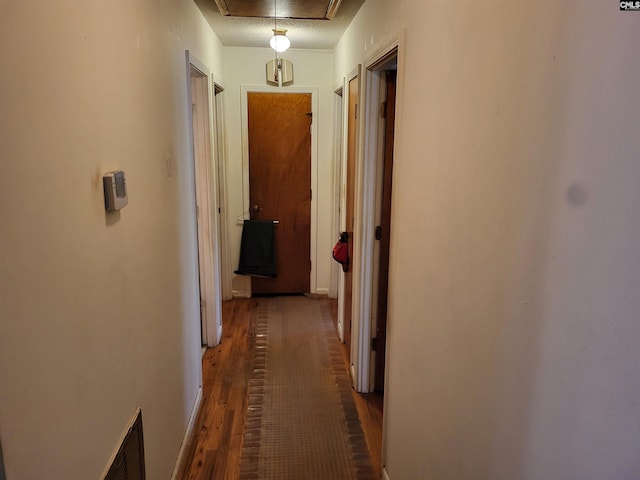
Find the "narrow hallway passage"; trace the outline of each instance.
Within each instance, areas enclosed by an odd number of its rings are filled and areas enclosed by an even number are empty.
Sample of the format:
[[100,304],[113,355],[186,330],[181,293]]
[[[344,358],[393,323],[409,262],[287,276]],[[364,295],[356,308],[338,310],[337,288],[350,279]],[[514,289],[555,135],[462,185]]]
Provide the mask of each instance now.
[[380,478],[382,397],[378,395],[359,395],[350,387],[344,345],[340,343],[335,332],[336,301],[327,299],[314,300],[302,296],[243,299],[235,299],[223,304],[224,337],[220,346],[208,350],[203,357],[203,402],[197,424],[184,479],[231,479],[306,478],[367,479]]

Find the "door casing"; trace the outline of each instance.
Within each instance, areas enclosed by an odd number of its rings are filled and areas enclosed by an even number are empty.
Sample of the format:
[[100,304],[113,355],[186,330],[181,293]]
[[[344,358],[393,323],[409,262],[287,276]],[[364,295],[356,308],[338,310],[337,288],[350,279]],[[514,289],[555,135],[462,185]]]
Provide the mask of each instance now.
[[[211,74],[205,65],[187,51],[186,55],[187,77],[187,91],[188,105],[192,106],[188,116],[191,136],[191,155],[194,166],[194,179],[196,198],[196,209],[195,214],[198,231],[199,284],[200,288],[202,343],[210,347],[218,345],[222,335],[220,272],[220,242],[216,195],[217,176],[214,166],[215,141],[213,135],[213,130]],[[197,117],[195,125],[193,118],[195,113]]]
[[222,300],[232,300],[232,274],[233,268],[230,263],[229,232],[228,221],[229,205],[227,183],[227,154],[226,137],[224,125],[225,112],[224,107],[224,85],[214,79],[213,86],[214,86],[213,107],[215,151],[217,182],[218,193],[217,197],[218,205],[218,218],[220,247],[219,251],[220,255],[221,285]]
[[[332,237],[336,242],[339,237],[342,223],[341,212],[342,177],[343,157],[342,151],[344,131],[343,104],[344,85],[334,88],[334,152],[333,201],[333,210]],[[340,291],[341,267],[337,262],[332,262],[330,273],[329,298],[338,298],[338,292]],[[343,339],[342,325],[338,322],[338,334],[340,339]]]
[[[381,133],[379,111],[382,72],[381,68],[391,56],[398,55],[398,70],[396,114],[396,139],[400,135],[401,125],[398,120],[401,116],[404,55],[406,40],[406,31],[402,30],[385,39],[365,61],[362,76],[360,97],[361,111],[359,122],[360,131],[359,140],[360,149],[357,157],[355,198],[355,211],[353,275],[352,338],[351,356],[353,383],[356,391],[366,393],[373,390],[374,351],[370,348],[374,330],[377,300],[374,296],[374,258],[376,206],[376,175],[381,157],[383,139]],[[387,346],[393,333],[391,325],[387,332]],[[398,158],[398,142],[394,149],[394,157]],[[387,347],[387,359],[394,355]],[[388,285],[392,289],[392,275]]]

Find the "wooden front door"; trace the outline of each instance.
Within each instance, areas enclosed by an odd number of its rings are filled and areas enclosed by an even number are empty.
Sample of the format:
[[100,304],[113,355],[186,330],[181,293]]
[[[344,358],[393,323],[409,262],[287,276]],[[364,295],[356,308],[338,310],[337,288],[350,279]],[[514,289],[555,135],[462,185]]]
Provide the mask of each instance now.
[[248,92],[248,128],[250,203],[251,218],[255,220],[273,220],[278,222],[275,227],[275,246],[277,269],[277,278],[262,278],[252,277],[252,294],[305,293],[310,291],[311,255],[310,248],[311,232],[311,93],[268,93]]
[[352,318],[353,252],[354,208],[355,200],[355,167],[356,163],[357,127],[359,88],[359,77],[354,77],[349,83],[348,106],[347,153],[346,203],[346,231],[348,235],[349,255],[349,261],[348,270],[345,274],[344,283],[345,283],[344,292],[344,339],[348,356],[351,357],[351,330]]

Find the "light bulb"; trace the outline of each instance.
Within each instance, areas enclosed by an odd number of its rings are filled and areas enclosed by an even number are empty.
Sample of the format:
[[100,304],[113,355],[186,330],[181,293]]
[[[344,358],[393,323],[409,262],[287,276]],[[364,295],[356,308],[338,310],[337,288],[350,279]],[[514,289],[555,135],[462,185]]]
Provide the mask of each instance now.
[[278,30],[274,29],[274,36],[271,38],[270,43],[271,48],[278,52],[283,52],[287,50],[290,46],[290,40],[286,36],[286,30]]

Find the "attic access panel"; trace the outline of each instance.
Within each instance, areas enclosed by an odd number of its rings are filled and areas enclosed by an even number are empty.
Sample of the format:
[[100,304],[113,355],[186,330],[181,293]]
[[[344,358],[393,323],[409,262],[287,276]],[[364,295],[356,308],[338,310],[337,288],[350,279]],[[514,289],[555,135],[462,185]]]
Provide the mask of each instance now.
[[[277,14],[278,18],[284,18],[318,20],[329,20],[333,19],[340,5],[341,0],[277,0]],[[246,17],[259,17],[274,18],[274,0],[215,0],[217,6],[223,16]]]

